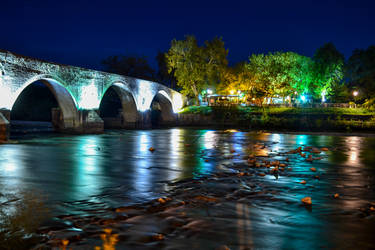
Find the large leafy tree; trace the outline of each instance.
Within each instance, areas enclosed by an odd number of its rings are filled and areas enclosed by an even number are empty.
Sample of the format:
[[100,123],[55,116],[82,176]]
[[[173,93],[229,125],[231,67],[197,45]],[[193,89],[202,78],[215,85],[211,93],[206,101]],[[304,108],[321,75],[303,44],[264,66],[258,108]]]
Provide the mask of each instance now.
[[366,50],[360,49],[354,50],[351,56],[348,61],[346,75],[349,80],[350,87],[360,90],[360,95],[364,98],[373,98],[375,94],[375,46],[369,46]]
[[182,93],[195,98],[198,105],[199,105],[199,94],[206,86],[215,86],[222,80],[223,70],[227,65],[227,58],[228,51],[224,48],[224,44],[221,38],[215,38],[211,41],[206,41],[204,46],[199,46],[195,37],[193,36],[186,36],[185,40],[173,40],[170,48],[166,55],[168,70],[170,74],[172,71],[177,80],[177,85],[182,88]]
[[255,80],[258,94],[263,93],[264,97],[273,97],[276,95],[283,97],[285,97],[291,94],[295,91],[302,93],[308,89],[309,81],[305,74],[309,72],[309,59],[305,57],[292,52],[276,52],[274,53],[253,55],[249,58],[250,62],[246,66],[249,71],[254,75],[253,79]]
[[314,63],[312,69],[313,79],[313,83],[310,90],[314,97],[319,98],[324,92],[327,96],[332,94],[332,86],[337,84],[343,79],[344,73],[344,63],[345,59],[343,55],[338,51],[332,43],[328,43],[317,49],[317,50],[313,58]]
[[146,57],[126,56],[122,55],[116,56],[110,56],[102,61],[103,66],[105,71],[112,73],[139,78],[149,80],[155,80],[155,72],[149,65],[147,61]]

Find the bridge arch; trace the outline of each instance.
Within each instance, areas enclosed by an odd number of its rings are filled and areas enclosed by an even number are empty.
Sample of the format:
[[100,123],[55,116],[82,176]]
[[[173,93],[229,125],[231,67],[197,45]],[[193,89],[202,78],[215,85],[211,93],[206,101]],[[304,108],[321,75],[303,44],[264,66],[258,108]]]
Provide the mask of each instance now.
[[173,102],[171,98],[166,91],[162,90],[159,90],[155,95],[152,100],[151,105],[151,121],[152,125],[160,125],[164,124],[173,123],[176,119],[176,117],[173,110]]
[[55,113],[54,114],[52,122],[56,130],[66,130],[73,129],[78,126],[79,120],[79,116],[76,102],[73,95],[69,91],[64,85],[62,80],[52,76],[48,75],[38,75],[29,79],[19,87],[12,97],[10,105],[12,111],[17,100],[21,95],[24,90],[32,84],[36,82],[40,82],[47,87],[52,94],[55,98],[59,107],[61,112]]
[[[134,127],[138,120],[138,111],[136,102],[133,94],[129,87],[123,81],[117,81],[107,87],[103,93],[100,100],[100,105],[99,109],[100,111],[100,115],[105,122],[105,126],[110,127]],[[120,106],[116,107],[116,104],[114,107],[105,107],[106,105],[106,99],[110,98],[111,94],[113,98],[113,93],[116,94],[120,102]],[[120,110],[113,110],[114,108],[120,108]],[[108,108],[113,109],[108,110]]]

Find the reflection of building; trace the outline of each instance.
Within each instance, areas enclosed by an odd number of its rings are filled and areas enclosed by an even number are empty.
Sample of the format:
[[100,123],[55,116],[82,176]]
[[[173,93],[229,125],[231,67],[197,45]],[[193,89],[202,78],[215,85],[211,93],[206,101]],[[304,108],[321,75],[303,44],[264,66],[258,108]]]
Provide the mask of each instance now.
[[223,95],[213,94],[215,95],[211,95],[207,96],[208,106],[229,106],[233,105],[240,104],[240,99],[241,99],[239,95]]

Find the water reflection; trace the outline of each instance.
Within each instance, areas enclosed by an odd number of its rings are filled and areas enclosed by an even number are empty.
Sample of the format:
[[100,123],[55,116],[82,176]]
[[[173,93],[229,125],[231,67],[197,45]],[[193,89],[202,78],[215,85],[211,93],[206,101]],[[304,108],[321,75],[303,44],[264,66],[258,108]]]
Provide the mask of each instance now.
[[102,151],[101,138],[97,136],[81,136],[77,145],[73,160],[74,164],[71,170],[73,171],[73,183],[71,192],[74,199],[86,199],[100,193],[103,187],[102,178],[103,173],[102,170]]
[[[253,200],[248,204],[241,203],[233,204],[232,211],[235,215],[236,230],[227,234],[237,234],[237,242],[240,246],[266,248],[317,248],[321,247],[320,240],[331,241],[324,235],[337,235],[336,231],[344,227],[344,220],[333,223],[329,218],[343,211],[356,211],[367,202],[374,200],[374,190],[369,188],[374,186],[375,139],[356,136],[336,136],[277,134],[267,133],[257,134],[252,132],[175,129],[110,132],[103,135],[61,137],[27,140],[15,145],[0,145],[0,185],[10,190],[20,187],[29,189],[37,188],[46,192],[53,201],[93,200],[107,204],[123,205],[133,201],[142,201],[158,197],[164,190],[163,182],[196,176],[201,176],[216,171],[216,167],[224,162],[228,163],[243,160],[243,156],[254,152],[259,155],[268,155],[282,159],[289,157],[288,166],[293,168],[291,172],[286,171],[278,178],[254,178],[254,181],[261,182],[258,189],[249,191],[263,196],[257,200]],[[311,163],[298,154],[288,155],[278,155],[273,152],[285,152],[300,146],[328,147],[331,151],[313,155],[322,158]],[[300,199],[305,196],[312,196],[313,206],[310,211],[300,206]],[[332,199],[333,193],[340,193],[340,199]],[[306,186],[298,183],[303,179],[307,181]],[[265,193],[271,186],[273,195]],[[149,147],[155,147],[154,153],[149,151]],[[312,166],[316,168],[316,172],[309,171]],[[111,195],[102,195],[109,190]],[[235,180],[234,186],[241,185]]]

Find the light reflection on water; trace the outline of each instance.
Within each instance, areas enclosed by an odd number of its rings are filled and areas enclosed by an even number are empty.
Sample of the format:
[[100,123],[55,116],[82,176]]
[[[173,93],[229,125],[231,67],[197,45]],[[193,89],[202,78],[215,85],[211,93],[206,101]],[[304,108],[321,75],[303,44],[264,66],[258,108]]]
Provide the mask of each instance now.
[[[272,153],[274,157],[286,158],[275,155],[279,152],[286,152],[300,146],[329,147],[332,151],[320,153],[322,160],[310,163],[298,155],[289,155],[289,161],[294,175],[276,178],[270,175],[263,179],[266,185],[273,185],[278,192],[275,196],[294,202],[289,207],[284,204],[267,201],[253,206],[238,204],[233,211],[238,217],[237,235],[242,245],[249,246],[257,245],[260,238],[268,243],[261,246],[276,248],[297,247],[302,245],[296,241],[282,242],[286,235],[295,235],[309,242],[309,237],[300,235],[297,228],[307,227],[304,232],[311,235],[310,240],[318,241],[324,238],[324,233],[331,231],[330,226],[323,223],[323,216],[337,211],[357,209],[367,202],[375,199],[373,190],[366,188],[374,186],[374,138],[351,136],[302,135],[273,133],[252,133],[239,131],[176,129],[152,130],[111,131],[103,135],[94,135],[42,138],[27,140],[21,140],[20,144],[8,145],[0,145],[0,183],[2,190],[37,189],[47,193],[52,204],[62,201],[89,200],[95,197],[94,201],[122,205],[134,201],[141,201],[159,197],[165,187],[159,183],[208,174],[214,171],[220,164],[240,160],[245,156],[254,152],[265,155]],[[313,198],[314,206],[312,212],[297,206],[299,200],[306,195]],[[102,193],[107,190],[116,190],[116,203]],[[340,192],[340,200],[332,200],[332,194]],[[307,183],[303,188],[299,182],[306,178]],[[312,166],[318,169],[314,174],[308,169]],[[328,228],[320,231],[312,228],[324,226]],[[149,151],[149,147],[155,147],[154,153]],[[320,180],[314,179],[313,175],[321,176]],[[229,156],[235,159],[222,159]],[[316,248],[320,245],[308,245]]]

